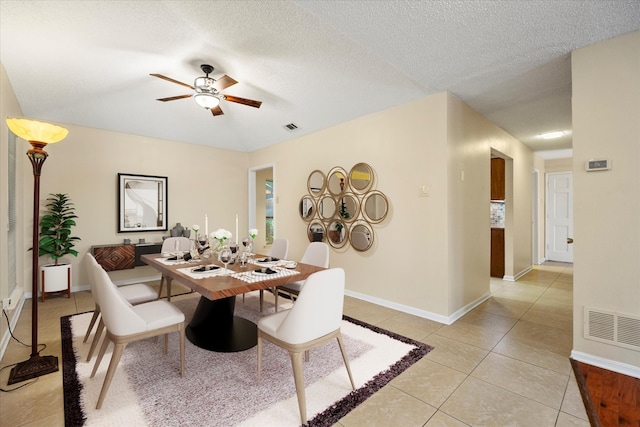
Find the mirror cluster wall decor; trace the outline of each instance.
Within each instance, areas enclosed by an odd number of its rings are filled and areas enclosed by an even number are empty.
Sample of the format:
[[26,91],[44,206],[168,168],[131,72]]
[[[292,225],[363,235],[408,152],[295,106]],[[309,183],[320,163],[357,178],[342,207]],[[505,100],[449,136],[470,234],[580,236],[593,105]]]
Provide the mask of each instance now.
[[386,217],[389,207],[387,197],[381,192],[374,189],[374,171],[367,163],[358,163],[348,172],[343,168],[338,166],[331,169],[326,176],[321,170],[315,170],[309,175],[307,183],[308,193],[301,198],[299,206],[299,213],[304,222],[308,223],[307,234],[310,241],[326,241],[335,248],[343,248],[348,242],[356,251],[367,251],[372,247],[374,239],[372,224],[377,224],[383,221]]

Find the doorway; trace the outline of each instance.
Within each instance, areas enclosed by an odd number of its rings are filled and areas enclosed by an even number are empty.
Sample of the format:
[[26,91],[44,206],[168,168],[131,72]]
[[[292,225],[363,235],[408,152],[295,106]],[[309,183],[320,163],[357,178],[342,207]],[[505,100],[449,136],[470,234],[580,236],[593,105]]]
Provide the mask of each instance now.
[[258,230],[258,235],[256,238],[256,249],[261,250],[268,246],[276,234],[276,193],[275,164],[272,163],[250,168],[248,174],[248,205],[249,209],[248,216],[248,229],[254,228]]
[[546,217],[546,260],[555,261],[573,263],[573,257],[573,172],[561,172],[559,173],[547,173]]

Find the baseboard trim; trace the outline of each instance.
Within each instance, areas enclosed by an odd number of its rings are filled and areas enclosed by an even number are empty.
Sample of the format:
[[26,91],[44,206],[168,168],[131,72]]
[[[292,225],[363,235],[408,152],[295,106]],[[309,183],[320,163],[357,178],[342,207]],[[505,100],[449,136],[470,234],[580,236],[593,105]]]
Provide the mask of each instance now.
[[528,267],[524,269],[515,275],[513,276],[507,275],[503,276],[502,280],[515,282],[516,281],[521,277],[528,273],[528,272],[532,271],[532,266],[528,266]]
[[571,359],[611,371],[628,376],[640,379],[640,366],[635,366],[596,356],[572,350],[570,357]]
[[0,343],[0,360],[4,359],[3,358],[11,338],[9,330],[14,331],[22,311],[24,304],[25,299],[25,294],[23,293],[17,304],[15,308],[14,307],[15,312],[9,323],[8,328],[5,332]]
[[402,304],[348,290],[345,290],[345,295],[392,309],[405,313],[413,315],[447,325],[451,325],[457,320],[491,297],[490,292],[470,303],[458,310],[450,316],[445,316]]

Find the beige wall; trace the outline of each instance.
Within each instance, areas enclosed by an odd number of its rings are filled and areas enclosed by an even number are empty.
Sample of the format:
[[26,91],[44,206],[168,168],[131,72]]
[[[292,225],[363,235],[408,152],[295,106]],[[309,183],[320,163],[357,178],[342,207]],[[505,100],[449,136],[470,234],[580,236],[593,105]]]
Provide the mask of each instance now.
[[[529,267],[531,258],[530,214],[532,154],[528,149],[452,95],[442,93],[389,109],[252,153],[240,153],[70,125],[67,139],[48,148],[50,156],[43,169],[42,200],[51,192],[68,193],[75,203],[79,219],[75,232],[82,240],[77,247],[82,256],[92,245],[116,243],[127,237],[159,241],[163,233],[117,233],[117,172],[168,176],[170,228],[179,220],[185,227],[197,223],[203,226],[205,212],[209,215],[210,232],[219,227],[234,231],[236,213],[240,214],[240,230],[247,229],[247,169],[273,163],[277,192],[277,236],[290,239],[290,258],[299,259],[307,245],[306,225],[298,215],[298,202],[306,192],[307,176],[317,168],[327,173],[335,165],[349,170],[355,163],[366,162],[376,171],[375,188],[385,193],[389,201],[389,214],[381,224],[374,225],[375,241],[371,251],[360,253],[347,247],[331,252],[331,265],[345,268],[348,276],[348,291],[354,295],[448,323],[489,294],[489,246],[490,150],[495,147],[512,159],[513,171],[510,181],[513,213],[509,258],[514,276]],[[112,273],[113,279],[123,281],[154,273],[138,269]],[[86,286],[87,280],[78,260],[74,260],[74,287]],[[421,184],[429,187],[429,197],[418,197],[418,188]],[[29,173],[25,172],[21,181],[28,182]]]
[[[575,51],[572,56],[573,100],[573,152],[575,229],[574,294],[574,356],[599,358],[621,364],[635,366],[637,376],[640,366],[640,352],[594,341],[583,339],[583,308],[590,307],[636,316],[640,315],[640,282],[638,278],[638,263],[640,259],[640,96],[640,32],[636,32]],[[612,170],[586,173],[584,169],[584,161],[596,158],[609,158],[612,162]]]
[[[373,250],[363,253],[347,248],[331,251],[331,266],[346,268],[348,277],[347,286],[349,293],[377,302],[443,321],[449,321],[462,309],[489,294],[489,248],[490,148],[495,145],[515,157],[516,166],[525,168],[526,180],[518,173],[513,173],[515,199],[527,207],[514,210],[529,212],[513,224],[513,235],[521,238],[523,224],[530,235],[531,153],[524,146],[450,94],[442,93],[351,121],[335,127],[252,153],[249,161],[253,166],[275,161],[277,193],[278,236],[290,239],[290,256],[300,258],[307,244],[306,225],[298,215],[298,202],[306,192],[307,177],[316,168],[326,173],[334,166],[341,166],[347,170],[360,161],[370,164],[376,172],[376,188],[389,197],[390,213],[383,223],[373,226],[375,237]],[[531,237],[526,235],[523,243],[512,244],[512,262],[519,271],[529,268],[531,256]],[[418,197],[419,185],[429,186],[430,197]],[[415,266],[419,266],[421,274],[415,275]],[[460,179],[462,169],[466,180]]]
[[[235,232],[235,213],[240,213],[240,222],[246,229],[247,217],[246,178],[247,154],[197,145],[180,143],[71,125],[61,124],[70,130],[68,137],[62,142],[46,147],[49,156],[43,168],[41,180],[41,204],[42,208],[49,193],[67,193],[74,203],[78,217],[73,233],[82,239],[75,247],[79,252],[78,258],[68,257],[73,264],[73,287],[87,286],[88,282],[80,263],[84,254],[94,245],[119,243],[128,238],[135,242],[140,238],[159,243],[168,232],[151,232],[117,233],[118,192],[117,173],[124,173],[164,176],[168,177],[168,229],[172,228],[177,222],[189,228],[196,222],[204,232],[204,215],[209,214],[209,233],[220,227]],[[112,278],[117,281],[156,273],[147,267],[110,273]],[[42,257],[41,264],[50,261]],[[20,161],[28,163],[26,157]]]
[[569,172],[573,170],[573,158],[569,158],[555,159],[551,159],[544,161],[544,169],[546,173],[565,172]]

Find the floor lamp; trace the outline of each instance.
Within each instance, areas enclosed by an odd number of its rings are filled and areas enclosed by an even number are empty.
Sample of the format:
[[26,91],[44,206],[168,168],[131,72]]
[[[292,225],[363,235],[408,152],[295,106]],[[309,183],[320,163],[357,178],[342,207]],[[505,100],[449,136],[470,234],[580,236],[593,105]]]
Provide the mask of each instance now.
[[41,356],[37,350],[38,316],[37,306],[38,300],[38,290],[39,226],[40,175],[42,167],[48,155],[43,149],[48,144],[59,142],[67,136],[68,130],[52,124],[26,119],[9,118],[6,121],[9,128],[14,134],[30,143],[32,148],[26,153],[32,165],[34,179],[33,202],[32,270],[32,352],[29,359],[19,363],[11,370],[8,381],[9,385],[58,371],[58,358],[54,356]]

